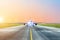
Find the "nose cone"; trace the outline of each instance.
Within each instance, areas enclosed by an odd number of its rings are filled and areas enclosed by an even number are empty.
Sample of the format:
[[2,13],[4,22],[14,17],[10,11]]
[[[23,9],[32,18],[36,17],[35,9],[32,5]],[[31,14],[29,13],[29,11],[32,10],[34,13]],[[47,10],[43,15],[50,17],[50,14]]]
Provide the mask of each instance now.
[[27,22],[28,27],[29,26],[33,26],[35,24],[31,21],[33,20],[29,20],[29,22]]

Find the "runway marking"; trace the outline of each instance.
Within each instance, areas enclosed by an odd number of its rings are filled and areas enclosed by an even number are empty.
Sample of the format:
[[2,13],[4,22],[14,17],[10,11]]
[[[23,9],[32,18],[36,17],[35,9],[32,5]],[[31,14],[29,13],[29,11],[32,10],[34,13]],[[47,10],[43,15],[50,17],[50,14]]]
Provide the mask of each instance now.
[[33,40],[32,35],[32,29],[30,27],[30,40]]

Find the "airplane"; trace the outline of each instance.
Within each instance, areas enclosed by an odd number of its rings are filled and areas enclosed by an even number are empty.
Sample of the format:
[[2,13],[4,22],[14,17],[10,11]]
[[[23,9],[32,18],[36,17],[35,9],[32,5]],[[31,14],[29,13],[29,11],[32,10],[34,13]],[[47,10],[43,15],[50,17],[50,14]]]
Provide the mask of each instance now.
[[37,25],[37,23],[32,21],[32,20],[27,21],[29,22],[24,23],[24,25],[32,26]]

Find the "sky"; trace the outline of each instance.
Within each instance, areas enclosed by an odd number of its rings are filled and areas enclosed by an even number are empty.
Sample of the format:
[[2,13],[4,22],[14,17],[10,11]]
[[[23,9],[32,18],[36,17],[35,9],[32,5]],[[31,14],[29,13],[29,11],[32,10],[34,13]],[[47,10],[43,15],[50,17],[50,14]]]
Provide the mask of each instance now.
[[23,22],[27,22],[29,20],[33,20],[35,22],[44,22],[48,23],[46,22],[51,23],[60,23],[60,0],[0,0],[0,17],[3,18],[4,18],[4,22],[7,23],[14,23]]

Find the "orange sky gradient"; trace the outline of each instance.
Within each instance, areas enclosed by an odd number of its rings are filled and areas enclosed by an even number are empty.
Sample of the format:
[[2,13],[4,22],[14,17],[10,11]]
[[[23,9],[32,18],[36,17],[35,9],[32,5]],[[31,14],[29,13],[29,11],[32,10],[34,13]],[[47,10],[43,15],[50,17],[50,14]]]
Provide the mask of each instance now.
[[[60,19],[55,19],[57,18],[54,16],[53,15],[55,14],[49,14],[52,13],[56,13],[50,10],[53,10],[49,7],[51,6],[44,5],[40,3],[39,5],[36,1],[35,3],[34,0],[32,1],[33,0],[26,1],[28,0],[0,0],[0,17],[3,17],[4,18],[4,22],[7,23],[13,23],[22,22],[26,22],[31,19],[32,20],[36,22],[60,22],[59,20],[60,20]],[[49,8],[49,9],[48,10],[48,8]]]

